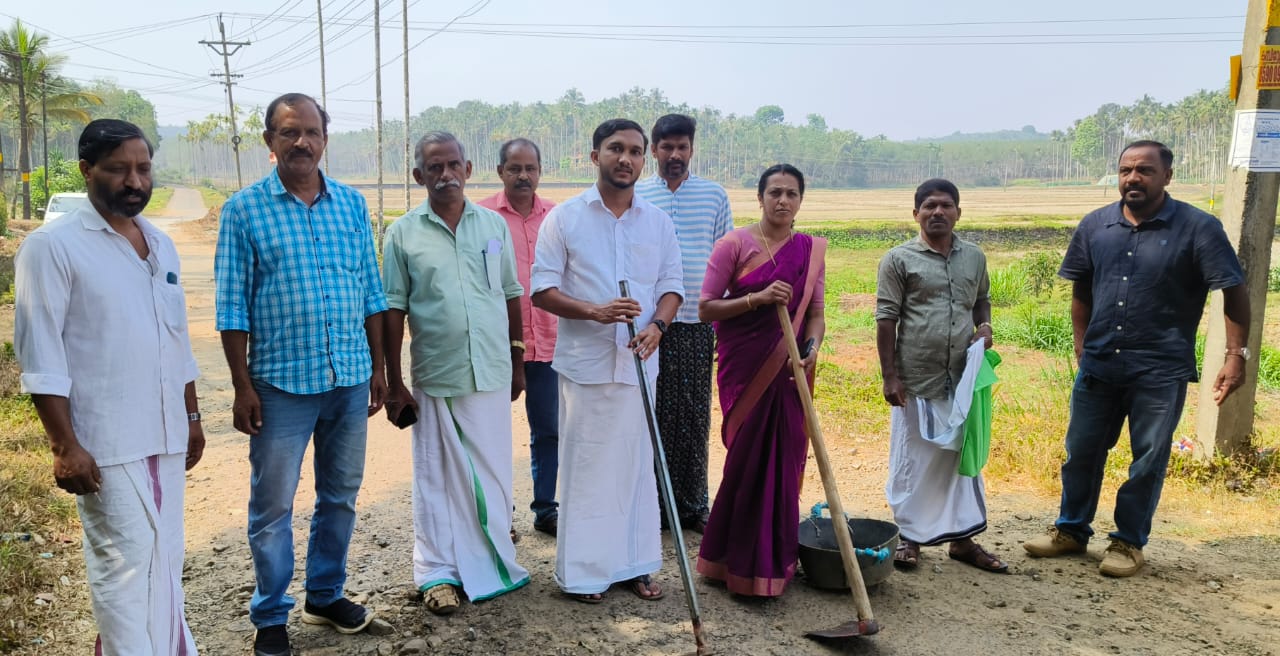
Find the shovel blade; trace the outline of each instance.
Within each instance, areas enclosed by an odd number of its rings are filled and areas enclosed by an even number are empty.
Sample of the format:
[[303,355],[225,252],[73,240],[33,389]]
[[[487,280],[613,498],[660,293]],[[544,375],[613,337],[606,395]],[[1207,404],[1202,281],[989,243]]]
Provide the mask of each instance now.
[[873,619],[867,619],[847,622],[829,629],[811,631],[806,633],[806,637],[817,639],[839,639],[873,635],[879,632],[880,628],[877,621]]

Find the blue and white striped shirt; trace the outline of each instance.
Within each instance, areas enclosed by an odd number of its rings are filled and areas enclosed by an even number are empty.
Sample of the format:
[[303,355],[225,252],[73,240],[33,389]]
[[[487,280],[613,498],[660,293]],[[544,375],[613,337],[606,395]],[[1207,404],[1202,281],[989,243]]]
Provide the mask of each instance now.
[[637,183],[635,189],[640,196],[668,214],[675,226],[682,256],[684,290],[684,300],[675,317],[675,321],[685,323],[698,323],[698,302],[709,259],[716,241],[733,230],[733,221],[728,198],[724,188],[712,181],[690,174],[674,193],[669,190],[666,180],[656,174]]
[[222,208],[215,261],[216,301],[216,329],[249,332],[249,376],[292,394],[314,394],[364,383],[372,376],[371,358],[363,323],[366,317],[388,309],[378,270],[367,204],[359,192],[325,176],[324,188],[310,207],[288,192],[274,169],[265,178],[233,195]]

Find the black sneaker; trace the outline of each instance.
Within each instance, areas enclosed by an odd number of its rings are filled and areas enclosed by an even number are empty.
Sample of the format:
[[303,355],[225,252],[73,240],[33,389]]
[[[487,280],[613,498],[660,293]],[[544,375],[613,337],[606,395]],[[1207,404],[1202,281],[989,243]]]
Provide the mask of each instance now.
[[258,629],[254,639],[254,656],[290,656],[292,652],[285,625],[276,625]]
[[324,607],[316,607],[308,601],[304,605],[302,616],[302,621],[309,624],[318,625],[330,625],[339,632],[345,634],[352,634],[360,632],[368,626],[374,618],[374,614],[363,607],[352,602],[344,597]]

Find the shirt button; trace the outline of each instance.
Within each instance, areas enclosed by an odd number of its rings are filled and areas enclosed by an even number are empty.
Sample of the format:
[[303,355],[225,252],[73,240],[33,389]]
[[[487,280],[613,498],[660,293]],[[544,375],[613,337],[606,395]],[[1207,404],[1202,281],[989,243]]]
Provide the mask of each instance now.
[[1130,257],[1133,255],[1132,251],[1128,251],[1130,252],[1127,252],[1127,256],[1131,256]]
[[1116,350],[1115,348],[1115,353],[1118,354],[1122,351],[1121,350],[1117,348]]
[[1124,302],[1123,301],[1119,301],[1118,304],[1120,307],[1124,306]]
[[1123,330],[1123,326],[1118,326],[1116,327],[1117,331],[1121,331]]
[[1123,281],[1127,281],[1128,279],[1128,277],[1127,276],[1123,276],[1122,279]]

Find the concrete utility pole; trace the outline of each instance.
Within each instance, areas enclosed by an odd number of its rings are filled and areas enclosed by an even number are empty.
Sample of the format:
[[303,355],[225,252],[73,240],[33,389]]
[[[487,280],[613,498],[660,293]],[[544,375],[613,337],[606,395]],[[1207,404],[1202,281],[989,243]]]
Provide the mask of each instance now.
[[43,168],[44,172],[43,179],[43,191],[46,209],[50,199],[49,186],[50,170],[49,172],[48,138],[47,97],[47,76],[43,71],[41,74],[41,87],[42,139],[43,147],[42,145]]
[[[243,188],[240,157],[238,148],[241,141],[237,131],[236,117],[232,89],[233,85],[232,78],[244,77],[238,74],[232,75],[229,68],[229,57],[234,54],[243,46],[251,45],[249,41],[241,42],[230,42],[226,41],[225,28],[221,14],[219,14],[219,21],[220,41],[215,42],[202,40],[198,42],[208,46],[216,53],[222,56],[224,63],[224,71],[222,75],[228,98],[230,126],[232,135],[231,139],[236,167],[237,181],[237,189]],[[210,77],[220,77],[220,74],[213,73]]]
[[[327,94],[325,62],[324,39],[322,11],[322,0],[316,0],[317,8],[318,33],[319,41],[319,57],[321,92],[321,104],[327,108]],[[329,168],[329,152],[327,148],[324,151],[324,170],[326,174],[331,175]]]
[[408,0],[402,0],[402,35],[403,41],[402,48],[404,87],[404,124],[405,160],[404,183],[404,209],[407,214],[411,208],[411,188],[412,150],[413,146],[410,139],[410,88],[409,65],[409,44]]
[[[1197,417],[1196,454],[1205,460],[1216,452],[1232,455],[1248,450],[1253,429],[1258,369],[1272,244],[1276,221],[1277,197],[1280,190],[1280,173],[1250,171],[1244,167],[1232,166],[1226,174],[1222,221],[1243,266],[1251,307],[1250,327],[1247,343],[1252,355],[1245,367],[1245,382],[1220,407],[1214,404],[1212,387],[1225,358],[1224,306],[1221,293],[1214,293],[1211,298]],[[1243,41],[1241,81],[1237,110],[1280,109],[1280,91],[1259,90],[1257,86],[1261,46],[1280,45],[1280,27],[1269,27],[1269,0],[1249,0]]]
[[383,135],[382,90],[380,35],[380,6],[381,0],[373,0],[374,6],[375,83],[375,119],[377,174],[377,249],[380,254],[383,248],[384,228],[384,216]]

